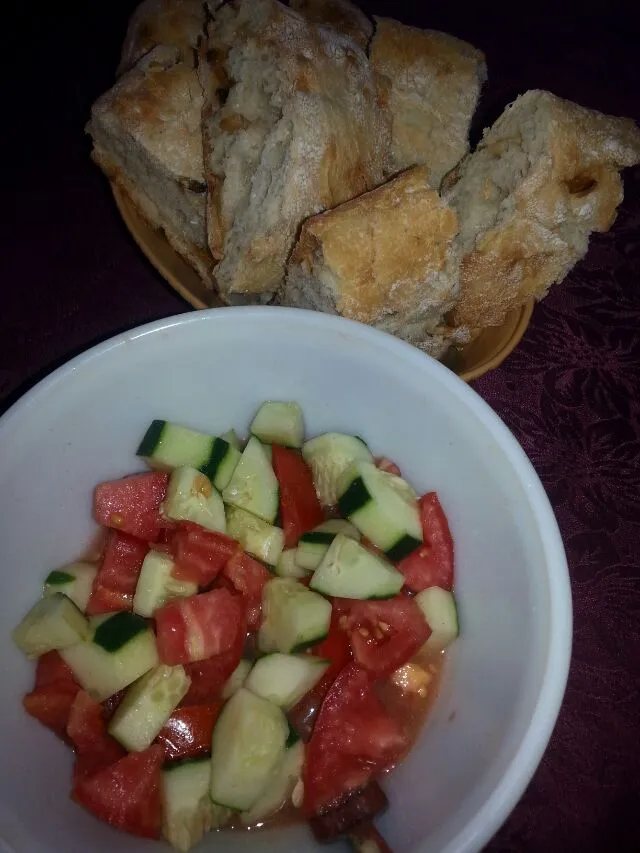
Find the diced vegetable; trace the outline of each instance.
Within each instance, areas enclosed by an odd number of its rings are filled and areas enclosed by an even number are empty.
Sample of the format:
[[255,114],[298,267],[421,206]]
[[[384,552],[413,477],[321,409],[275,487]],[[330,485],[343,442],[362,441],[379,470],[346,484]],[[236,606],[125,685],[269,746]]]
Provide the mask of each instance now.
[[184,466],[174,470],[170,476],[166,496],[161,507],[162,513],[168,518],[175,521],[191,521],[209,530],[224,533],[226,529],[226,520],[222,498],[209,479],[202,472],[195,468]]
[[340,519],[329,519],[301,536],[298,542],[296,560],[299,566],[309,572],[313,572],[320,564],[335,536],[340,533],[357,541],[360,541],[360,533],[351,523]]
[[389,563],[369,551],[357,542],[343,534],[337,534],[311,579],[310,587],[326,595],[357,599],[380,598],[390,598],[399,592],[404,582],[403,576]]
[[272,525],[244,510],[231,506],[227,509],[227,529],[230,536],[239,541],[245,551],[270,565],[276,565],[282,552],[284,544],[284,534],[282,529]]
[[166,493],[168,477],[165,473],[151,472],[133,475],[117,480],[102,483],[95,487],[94,496],[93,513],[96,521],[106,527],[115,529],[148,541],[156,541],[162,529],[162,521],[159,509]]
[[433,586],[437,586],[447,591],[452,590],[454,579],[454,546],[446,516],[435,492],[430,492],[422,497],[419,503],[424,543],[399,563],[398,568],[404,576],[406,585],[415,593]]
[[48,596],[57,593],[61,593],[67,596],[81,611],[85,611],[92,592],[94,582],[98,571],[94,564],[79,561],[68,564],[50,572],[45,580],[44,589],[44,595]]
[[222,702],[211,702],[206,704],[190,705],[182,705],[173,712],[158,734],[156,742],[163,746],[166,759],[171,760],[179,760],[197,757],[210,756],[213,728],[222,707]]
[[302,654],[292,655],[275,652],[260,658],[254,665],[245,682],[245,687],[260,696],[287,710],[297,703],[322,677],[329,667],[329,662],[317,657]]
[[264,820],[278,812],[290,798],[294,788],[301,778],[304,760],[304,746],[302,741],[298,741],[287,749],[280,763],[274,771],[266,789],[250,810],[242,812],[241,819],[245,825],[250,826]]
[[198,590],[198,586],[195,582],[176,579],[173,574],[175,563],[168,554],[158,551],[150,550],[144,559],[133,601],[133,611],[141,616],[150,617],[160,608],[173,599],[194,596]]
[[237,434],[234,429],[230,429],[221,435],[220,437],[230,445],[230,446],[239,451],[241,450],[241,444]]
[[278,510],[278,483],[265,449],[258,439],[252,436],[246,446],[230,481],[222,493],[225,503],[245,510],[270,523],[274,523]]
[[278,651],[285,653],[302,649],[319,642],[327,635],[331,620],[331,604],[319,594],[311,591],[295,580],[275,578],[265,585],[263,599],[263,619],[258,636],[258,645],[263,652]]
[[273,571],[277,576],[287,578],[293,578],[295,579],[308,577],[309,573],[298,565],[297,560],[297,547],[283,550],[275,567],[273,567]]
[[252,665],[250,661],[246,659],[241,659],[237,666],[229,677],[222,690],[222,699],[228,699],[233,695],[242,687],[243,687],[251,669]]
[[109,735],[106,728],[105,711],[102,705],[94,700],[84,690],[79,690],[69,711],[66,733],[74,749],[76,756],[74,768],[74,787],[84,778],[100,771],[124,757],[125,751],[122,746]]
[[131,610],[134,594],[144,558],[149,548],[148,543],[131,535],[113,530],[108,534],[101,563],[86,610],[89,615],[124,610]]
[[321,503],[326,506],[333,506],[337,503],[339,495],[339,483],[344,471],[357,461],[373,462],[373,457],[366,444],[358,437],[337,433],[326,433],[310,440],[305,443],[302,450],[304,458],[311,468],[316,491]]
[[33,606],[13,632],[12,637],[19,649],[29,657],[37,657],[53,650],[65,649],[88,638],[91,632],[88,621],[72,601],[61,593],[56,593],[42,599]]
[[176,564],[173,573],[176,578],[196,582],[200,587],[208,586],[216,577],[235,553],[240,549],[239,543],[226,535],[205,530],[194,524],[186,522],[181,524],[172,539],[172,548]]
[[212,806],[209,796],[211,765],[209,758],[175,762],[164,765],[161,783],[163,812],[162,831],[165,838],[179,851],[187,851],[201,840],[212,827]]
[[36,687],[23,698],[23,705],[27,713],[38,720],[62,739],[66,739],[66,729],[71,707],[80,688],[77,684],[71,681],[57,681]]
[[427,648],[439,650],[443,650],[453,643],[459,634],[459,624],[457,607],[453,593],[435,586],[425,589],[416,595],[414,600],[422,612],[427,623],[431,630],[431,634],[425,644]]
[[303,414],[299,405],[294,402],[285,402],[267,401],[262,404],[250,426],[250,433],[266,444],[274,444],[286,447],[298,448],[302,447],[304,436],[304,427]]
[[228,562],[223,571],[224,577],[229,580],[237,592],[241,594],[246,604],[248,629],[253,631],[257,629],[260,623],[264,585],[272,578],[269,572],[260,562],[239,550]]

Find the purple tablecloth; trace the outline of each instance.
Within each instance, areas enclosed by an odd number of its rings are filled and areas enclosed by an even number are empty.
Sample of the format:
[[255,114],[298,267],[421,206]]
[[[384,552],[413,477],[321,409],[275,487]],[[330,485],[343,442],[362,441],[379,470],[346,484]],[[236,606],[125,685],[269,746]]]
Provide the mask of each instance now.
[[[522,344],[503,366],[474,385],[513,430],[540,474],[558,516],[569,559],[575,607],[574,653],[566,698],[550,747],[523,799],[487,850],[529,853],[639,853],[640,842],[640,169],[625,174],[625,198],[613,231],[593,238],[587,259],[537,308]],[[15,28],[3,82],[3,242],[0,311],[0,407],[5,407],[33,382],[78,351],[120,330],[189,309],[144,259],[121,223],[105,180],[89,160],[83,129],[91,101],[110,84],[130,3],[120,0],[105,4],[49,4],[48,9],[27,4],[13,10]],[[552,16],[541,14],[534,22],[518,23],[521,3],[499,12],[493,4],[480,4],[471,12],[454,3],[416,5],[389,1],[367,4],[372,11],[456,34],[486,50],[490,75],[480,111],[479,124],[491,121],[516,94],[528,88],[543,87],[597,109],[640,118],[640,58],[636,31],[608,5],[609,17],[556,3]]]

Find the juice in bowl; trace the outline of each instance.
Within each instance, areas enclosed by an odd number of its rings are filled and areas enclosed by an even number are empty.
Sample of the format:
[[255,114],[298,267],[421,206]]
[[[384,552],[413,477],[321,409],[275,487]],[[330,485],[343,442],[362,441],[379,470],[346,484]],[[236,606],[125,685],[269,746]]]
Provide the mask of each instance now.
[[[47,379],[1,420],[0,435],[8,452],[0,464],[7,509],[2,521],[2,560],[21,569],[10,575],[2,614],[8,635],[45,589],[45,595],[15,636],[23,651],[38,659],[35,687],[33,665],[8,647],[2,666],[12,697],[3,760],[21,758],[12,785],[3,782],[1,834],[17,850],[139,849],[141,842],[94,819],[147,837],[163,835],[184,850],[206,833],[201,849],[312,851],[318,839],[349,836],[354,844],[371,843],[371,818],[392,850],[479,850],[516,802],[543,752],[562,697],[570,647],[571,610],[562,547],[547,499],[523,452],[493,413],[445,368],[398,341],[350,322],[301,311],[242,307],[164,321],[105,343]],[[75,560],[95,532],[96,521],[107,531],[98,559]],[[44,804],[40,822],[29,822],[27,797]],[[55,730],[75,752],[34,721],[33,715]],[[23,520],[24,505],[30,505],[29,528],[42,536],[29,536]]]

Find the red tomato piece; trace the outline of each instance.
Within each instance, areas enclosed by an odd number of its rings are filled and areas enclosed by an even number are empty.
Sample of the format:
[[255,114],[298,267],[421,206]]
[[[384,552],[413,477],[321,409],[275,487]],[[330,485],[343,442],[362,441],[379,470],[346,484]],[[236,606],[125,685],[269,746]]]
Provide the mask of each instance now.
[[446,516],[435,491],[423,496],[419,502],[422,522],[423,544],[399,563],[397,567],[404,575],[406,585],[415,593],[432,586],[437,586],[450,591],[454,581],[454,545]]
[[411,658],[428,638],[431,632],[417,604],[411,599],[401,596],[393,599],[377,601],[359,601],[353,605],[346,619],[345,628],[349,636],[355,659],[372,677],[377,678],[389,675]]
[[126,695],[126,689],[119,691],[111,696],[102,703],[102,706],[104,710],[105,718],[107,721],[111,718]]
[[79,781],[73,793],[74,799],[95,816],[114,827],[135,835],[159,839],[161,823],[161,802],[160,787],[161,769],[164,758],[163,748],[156,744],[142,752],[129,754],[107,767]]
[[238,551],[228,562],[223,570],[223,575],[232,583],[235,590],[243,596],[246,602],[247,612],[247,626],[250,631],[256,631],[260,622],[263,587],[271,577],[270,572],[259,562],[242,551]]
[[280,494],[280,512],[285,538],[285,548],[294,547],[301,535],[317,526],[326,519],[316,493],[311,470],[299,453],[293,450],[274,444],[272,448],[272,465],[278,481]]
[[386,457],[380,457],[376,459],[376,466],[381,470],[393,474],[397,476],[401,476],[401,471],[399,467],[391,460]]
[[163,523],[159,508],[165,496],[169,476],[162,472],[149,472],[129,476],[118,480],[100,483],[94,490],[93,514],[96,521],[106,527],[116,529],[148,541],[155,541],[161,534]]
[[355,662],[345,668],[332,685],[323,703],[310,740],[307,746],[303,773],[304,789],[303,807],[307,817],[321,814],[337,804],[348,794],[364,786],[383,770],[393,765],[407,748],[406,739],[396,723],[385,711],[375,693],[368,676]]
[[227,651],[238,643],[238,634],[244,636],[246,623],[245,606],[243,600],[224,589],[214,589],[208,592],[170,602],[155,613],[158,652],[162,663],[173,665],[204,660]]
[[67,740],[66,729],[71,707],[80,687],[71,680],[53,682],[35,689],[23,698],[23,705],[26,711],[55,733],[59,737],[63,740]]
[[211,753],[213,727],[222,706],[222,701],[214,703],[181,707],[176,709],[158,735],[156,740],[164,749],[165,760],[172,760],[190,758]]
[[185,522],[180,524],[171,541],[171,546],[175,562],[174,576],[179,579],[197,582],[200,587],[206,587],[212,582],[227,563],[241,547],[237,541],[223,534],[208,531],[196,524]]
[[73,673],[71,669],[62,658],[57,651],[51,651],[39,657],[36,665],[35,688],[44,687],[56,682],[69,682],[79,687],[75,681]]
[[230,649],[209,659],[198,662],[185,664],[185,670],[191,679],[191,685],[181,704],[186,706],[194,704],[209,703],[219,699],[223,688],[226,682],[239,663],[243,652],[245,636],[244,632],[238,632],[237,638]]
[[331,665],[324,674],[322,682],[328,681],[327,689],[340,672],[352,660],[351,646],[347,635],[341,624],[343,614],[341,610],[333,607],[330,628],[326,638],[312,649],[312,654],[319,657],[330,661]]
[[74,787],[82,779],[99,771],[121,759],[126,753],[120,744],[107,733],[104,708],[81,689],[77,694],[70,710],[67,726],[67,734],[76,751],[76,761],[74,767]]
[[109,532],[104,551],[102,562],[95,580],[91,596],[87,606],[87,613],[91,615],[101,613],[124,610],[131,610],[136,587],[143,561],[149,549],[148,542],[131,535],[114,530]]

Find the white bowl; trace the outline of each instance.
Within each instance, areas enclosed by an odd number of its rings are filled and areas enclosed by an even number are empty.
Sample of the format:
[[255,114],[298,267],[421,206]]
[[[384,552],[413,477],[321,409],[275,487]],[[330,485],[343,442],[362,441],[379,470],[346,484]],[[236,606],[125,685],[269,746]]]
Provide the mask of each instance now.
[[[46,571],[79,555],[95,530],[89,514],[92,486],[141,467],[133,452],[151,418],[166,418],[212,432],[245,427],[263,399],[297,399],[304,408],[309,434],[335,429],[364,435],[374,451],[394,458],[419,491],[436,488],[447,510],[455,539],[462,636],[450,652],[440,696],[416,747],[385,784],[392,807],[378,824],[396,853],[477,853],[496,831],[523,792],[541,758],[556,719],[564,691],[570,655],[572,616],[566,560],[556,521],[538,477],[515,439],[489,407],[449,370],[404,343],[362,325],[316,313],[268,307],[210,310],[164,320],[118,336],[78,357],[39,384],[0,420],[0,565],[2,569],[0,682],[2,686],[2,725],[0,729],[0,850],[4,853],[137,853],[155,846],[105,827],[69,800],[71,758],[67,749],[22,710],[20,698],[31,686],[34,667],[11,646],[10,630],[38,596]],[[201,850],[310,853],[319,849],[304,826],[254,833],[227,833],[204,840]]]

